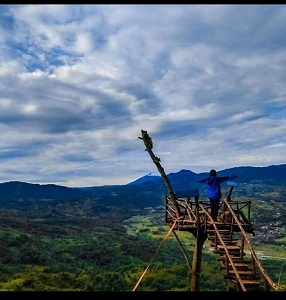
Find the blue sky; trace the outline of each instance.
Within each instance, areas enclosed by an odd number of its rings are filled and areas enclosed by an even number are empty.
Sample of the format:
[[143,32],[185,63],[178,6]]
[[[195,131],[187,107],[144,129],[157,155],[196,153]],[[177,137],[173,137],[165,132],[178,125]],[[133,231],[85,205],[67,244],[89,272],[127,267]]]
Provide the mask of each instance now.
[[46,184],[50,183],[68,186],[95,186],[128,183],[149,173],[160,175],[139,138],[142,129],[147,130],[154,143],[153,151],[160,159],[166,173],[176,172],[185,169],[198,173],[207,172],[212,168],[220,170],[238,166],[267,166],[285,163],[286,125],[286,5],[49,5],[45,4],[25,5],[0,5],[0,182],[13,181]]

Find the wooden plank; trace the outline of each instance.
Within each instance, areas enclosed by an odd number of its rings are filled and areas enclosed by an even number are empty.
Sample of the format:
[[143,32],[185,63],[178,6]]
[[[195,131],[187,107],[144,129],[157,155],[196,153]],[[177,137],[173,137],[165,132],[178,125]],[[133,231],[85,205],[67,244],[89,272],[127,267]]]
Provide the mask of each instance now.
[[207,229],[207,233],[216,233],[218,231],[221,235],[222,234],[230,233],[230,230],[226,229],[219,229],[216,231],[215,229]]
[[229,251],[240,251],[241,249],[239,246],[235,245],[225,245],[225,247],[222,245],[218,244],[217,247],[219,251],[222,250],[226,249],[225,248]]
[[[241,277],[243,278],[241,279],[245,279],[245,277],[249,277],[253,276],[253,275],[252,271],[248,270],[236,270],[237,272],[240,276]],[[235,271],[233,270],[229,270],[227,273],[227,275],[233,276],[235,275]]]
[[[241,270],[242,269],[246,270],[249,269],[249,266],[246,264],[242,262],[234,262],[234,265],[237,270]],[[228,264],[228,266],[231,270],[232,269],[232,265],[230,264]]]
[[[232,257],[234,256],[231,257],[233,262],[238,263],[239,262],[243,262],[243,258],[242,260],[241,258],[236,256],[237,257]],[[218,259],[218,261],[221,261],[225,263],[226,259],[227,258],[223,255],[221,255]]]
[[[258,286],[260,285],[259,281],[255,280],[247,279],[241,279],[242,283],[246,286],[246,285],[250,286],[250,285],[254,286]],[[234,284],[236,284],[236,280],[232,280],[230,281]]]

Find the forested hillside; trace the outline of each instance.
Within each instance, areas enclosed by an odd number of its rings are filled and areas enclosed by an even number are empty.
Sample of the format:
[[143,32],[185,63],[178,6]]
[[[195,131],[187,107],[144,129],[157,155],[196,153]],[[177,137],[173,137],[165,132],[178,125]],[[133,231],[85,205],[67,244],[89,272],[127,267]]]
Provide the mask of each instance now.
[[[2,194],[0,204],[0,267],[1,273],[0,290],[12,291],[131,291],[154,255],[169,228],[165,223],[164,199],[165,191],[150,181],[137,185],[92,187],[82,190],[53,186],[41,186],[42,191],[47,187],[50,192],[54,189],[55,193],[32,192],[34,185],[24,184],[17,182],[10,183],[11,196]],[[285,289],[286,279],[285,255],[286,217],[285,185],[254,181],[236,186],[231,198],[251,201],[251,217],[255,230],[255,236],[249,236],[265,268],[273,280],[281,289]],[[189,270],[184,257],[174,237],[170,236],[153,262],[137,290],[142,291],[190,291],[190,279]],[[205,247],[202,260],[202,271],[200,289],[204,291],[227,291],[227,281],[223,279],[223,275],[216,257],[209,248]],[[194,247],[194,237],[187,233],[179,233],[191,260]],[[205,191],[200,188],[200,199],[205,199]],[[229,186],[225,185],[223,189],[223,196],[227,195]]]

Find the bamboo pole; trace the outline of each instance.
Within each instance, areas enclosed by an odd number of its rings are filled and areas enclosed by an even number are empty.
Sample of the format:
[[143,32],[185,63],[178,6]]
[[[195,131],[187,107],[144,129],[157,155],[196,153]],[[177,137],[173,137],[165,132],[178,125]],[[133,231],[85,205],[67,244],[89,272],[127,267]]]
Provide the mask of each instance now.
[[152,160],[156,166],[163,179],[165,184],[171,200],[176,212],[176,217],[179,218],[181,217],[179,206],[176,200],[176,197],[170,182],[163,168],[160,163],[160,158],[156,156],[155,155],[152,150],[153,148],[153,143],[151,138],[145,130],[141,129],[141,134],[142,136],[137,138],[144,140],[143,141],[146,148],[145,151],[147,151],[149,154]]

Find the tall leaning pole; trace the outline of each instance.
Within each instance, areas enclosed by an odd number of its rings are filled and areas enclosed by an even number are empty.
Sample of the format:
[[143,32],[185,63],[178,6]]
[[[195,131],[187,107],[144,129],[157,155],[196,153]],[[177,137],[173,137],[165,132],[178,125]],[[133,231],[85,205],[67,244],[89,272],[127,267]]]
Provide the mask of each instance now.
[[160,163],[160,158],[156,156],[155,155],[152,150],[153,148],[153,143],[151,138],[145,130],[141,129],[141,137],[137,138],[142,139],[146,148],[145,151],[147,151],[149,154],[153,162],[156,166],[163,179],[170,197],[171,201],[174,206],[176,213],[176,217],[180,219],[180,211],[176,198],[174,191],[168,178],[163,168]]
[[[195,236],[195,246],[192,265],[191,278],[191,291],[200,291],[200,282],[201,264],[203,245],[207,237],[206,233],[204,231],[200,225],[200,221],[198,207],[198,197],[195,197],[197,210],[196,209],[197,219],[197,229],[195,233],[192,234]],[[181,215],[179,207],[177,202],[176,197],[170,182],[163,168],[160,163],[160,158],[156,157],[152,151],[153,147],[153,143],[151,138],[145,130],[141,129],[141,137],[137,138],[142,139],[146,148],[145,151],[148,151],[149,155],[156,166],[162,177],[166,186],[171,200],[174,206],[177,218],[179,219]]]

